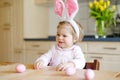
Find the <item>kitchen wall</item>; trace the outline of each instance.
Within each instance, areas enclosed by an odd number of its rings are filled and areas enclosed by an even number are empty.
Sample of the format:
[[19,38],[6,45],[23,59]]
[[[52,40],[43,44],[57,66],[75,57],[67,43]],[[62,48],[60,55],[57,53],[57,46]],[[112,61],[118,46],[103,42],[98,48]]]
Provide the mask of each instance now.
[[[94,34],[95,30],[94,29],[94,23],[93,19],[89,18],[89,14],[88,10],[89,12],[88,7],[88,3],[84,2],[82,3],[80,3],[79,6],[79,11],[76,17],[74,18],[78,21],[79,21],[82,26],[83,26],[85,34]],[[53,7],[50,7],[49,10],[49,34],[51,35],[55,35],[56,29],[56,27],[59,21],[58,17],[56,16],[54,12]]]
[[[24,2],[23,1],[24,5],[24,9],[23,13],[24,17],[24,38],[44,38],[48,37],[48,20],[45,19],[48,19],[48,7],[45,7],[40,5],[36,5],[34,1],[35,0],[23,0]],[[45,30],[47,31],[44,31]]]
[[[24,0],[24,38],[45,38],[49,36],[54,36],[56,33],[56,28],[59,21],[58,17],[55,14],[53,8],[53,3],[51,4],[42,5],[38,4],[35,4],[34,0]],[[79,11],[76,17],[75,18],[76,20],[80,22],[84,29],[84,34],[87,35],[94,35],[95,33],[95,24],[94,19],[89,17],[89,14],[88,1],[83,1],[79,3]],[[119,10],[118,10],[120,14],[120,4],[118,7]]]
[[[83,27],[84,29],[84,34],[87,35],[94,35],[95,33],[95,23],[94,19],[89,17],[89,13],[88,2],[83,2],[79,3],[79,11],[76,17],[75,16],[76,21],[77,19]],[[51,36],[55,35],[56,31],[56,27],[59,21],[58,17],[55,15],[53,8],[53,6],[49,7],[49,35]],[[118,5],[118,9],[117,7],[118,10],[116,11],[120,13],[120,5]],[[109,32],[107,33],[112,34],[110,30],[109,31]]]

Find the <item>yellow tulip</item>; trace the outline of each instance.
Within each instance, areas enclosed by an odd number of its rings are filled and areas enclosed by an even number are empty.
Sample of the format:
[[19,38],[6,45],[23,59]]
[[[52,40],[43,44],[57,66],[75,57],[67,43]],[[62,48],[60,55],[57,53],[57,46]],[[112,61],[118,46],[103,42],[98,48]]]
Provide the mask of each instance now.
[[[89,7],[91,10],[90,15],[96,19],[108,21],[113,21],[111,20],[114,16],[115,10],[116,10],[116,6],[114,5],[111,6],[110,4],[110,0],[94,0],[94,1],[89,3]],[[94,15],[94,11],[93,13],[94,10],[97,14],[98,15]],[[111,13],[112,13],[112,14],[111,15]]]
[[99,2],[104,2],[104,0],[99,0]]
[[98,2],[95,0],[94,1],[93,3],[96,4]]
[[104,8],[107,8],[107,6],[105,2],[104,4]]
[[103,4],[104,1],[103,0],[99,0],[99,3],[102,4]]
[[89,2],[89,7],[92,8],[93,7],[93,3],[91,2]]
[[104,7],[102,6],[100,6],[100,11],[103,11],[104,9]]
[[106,2],[107,7],[108,6],[110,6],[110,1],[108,0]]
[[96,2],[95,7],[97,10],[99,8],[99,4],[100,3]]

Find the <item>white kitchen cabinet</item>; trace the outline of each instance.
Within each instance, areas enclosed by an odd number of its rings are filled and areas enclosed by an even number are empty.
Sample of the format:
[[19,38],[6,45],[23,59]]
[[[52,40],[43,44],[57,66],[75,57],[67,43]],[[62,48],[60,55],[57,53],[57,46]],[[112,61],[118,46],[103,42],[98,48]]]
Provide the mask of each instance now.
[[0,45],[1,43],[0,48],[0,62],[19,62],[23,63],[24,61],[24,46],[23,31],[23,0],[0,0]]
[[120,42],[88,42],[88,52],[91,53],[95,53],[108,54],[120,54]]
[[13,56],[12,51],[12,46],[13,48],[11,41],[12,43],[12,28],[13,28],[11,20],[12,20],[11,14],[12,12],[12,1],[10,0],[0,0],[0,62],[9,61],[13,60],[12,59],[12,54]]
[[[16,49],[22,49],[20,50],[24,49],[24,44],[23,31],[24,33],[23,28],[23,0],[16,0],[12,3],[14,3],[13,7],[14,11],[14,15],[12,23],[13,25],[13,33],[12,31],[13,35],[13,41],[15,42],[13,42],[15,50]],[[13,15],[13,14],[12,13],[12,15]]]
[[102,54],[103,55],[99,54],[88,54],[87,57],[87,61],[94,61],[92,60],[96,59],[100,61],[100,70],[111,71],[120,71],[120,67],[119,69],[120,65],[120,61],[119,63],[120,59],[120,55],[116,55]]
[[50,47],[49,43],[51,42],[43,41],[38,42],[36,41],[37,42],[31,41],[29,41],[25,43],[26,49],[25,47],[26,55],[25,63],[29,64],[33,64],[34,63],[36,59],[49,50]]
[[48,24],[47,20],[48,16],[47,8],[40,6],[38,6],[34,4],[34,0],[0,0],[0,45],[0,53],[2,56],[0,57],[0,61],[3,62],[3,61],[16,62],[25,63],[25,53],[24,38],[41,38],[45,37],[45,39],[48,35],[48,30],[47,26]]
[[[100,70],[111,71],[120,71],[119,66],[120,68],[120,62],[119,64],[120,58],[120,52],[119,54],[120,47],[120,43],[118,42],[79,42],[78,44],[81,48],[83,52],[86,59],[86,61],[93,61],[94,59],[98,59],[100,62]],[[26,41],[26,45],[25,52],[26,50],[26,55],[25,60],[26,58],[26,63],[31,64],[33,64],[36,59],[41,55],[46,52],[55,44],[57,43],[54,41],[28,41],[27,43]]]
[[13,46],[13,52],[14,50],[13,54],[14,53],[13,55],[14,57],[13,60],[14,58],[13,62],[24,63],[25,63],[25,53],[24,48],[25,46],[24,45],[23,30],[23,0],[14,0],[13,3],[14,3],[13,7],[14,11],[14,15],[12,23],[13,23],[13,29],[12,33],[13,37],[12,36],[13,44],[12,42]]
[[98,59],[100,62],[100,70],[113,71],[120,71],[119,66],[120,68],[120,61],[119,63],[120,59],[120,43],[118,42],[88,42],[88,48],[87,59],[86,57],[87,61],[93,61],[94,59]]
[[14,56],[13,54],[14,58],[13,62],[22,63],[24,64],[25,63],[25,59],[26,53],[25,55],[25,50],[23,49],[17,48],[19,49],[15,48],[14,51]]

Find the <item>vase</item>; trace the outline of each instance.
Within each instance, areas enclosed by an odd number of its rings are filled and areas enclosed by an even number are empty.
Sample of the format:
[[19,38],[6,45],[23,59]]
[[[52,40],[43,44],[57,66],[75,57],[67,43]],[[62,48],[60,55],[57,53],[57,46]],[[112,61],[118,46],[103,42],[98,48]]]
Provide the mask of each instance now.
[[96,28],[95,26],[96,30],[95,38],[106,38],[107,33],[107,29],[106,24],[104,20],[96,20]]

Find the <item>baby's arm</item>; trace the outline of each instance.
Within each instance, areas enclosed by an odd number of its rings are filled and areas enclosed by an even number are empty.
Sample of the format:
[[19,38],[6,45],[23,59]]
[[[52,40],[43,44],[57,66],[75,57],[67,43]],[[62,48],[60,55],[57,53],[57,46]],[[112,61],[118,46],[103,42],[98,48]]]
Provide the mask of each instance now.
[[76,52],[74,58],[71,62],[73,62],[74,63],[76,68],[79,69],[83,69],[85,65],[85,61],[86,63],[84,55],[80,47],[79,46],[76,50]]
[[52,50],[49,50],[49,51],[41,56],[35,61],[34,66],[35,69],[39,69],[43,68],[49,64],[50,62],[50,60],[52,56]]

